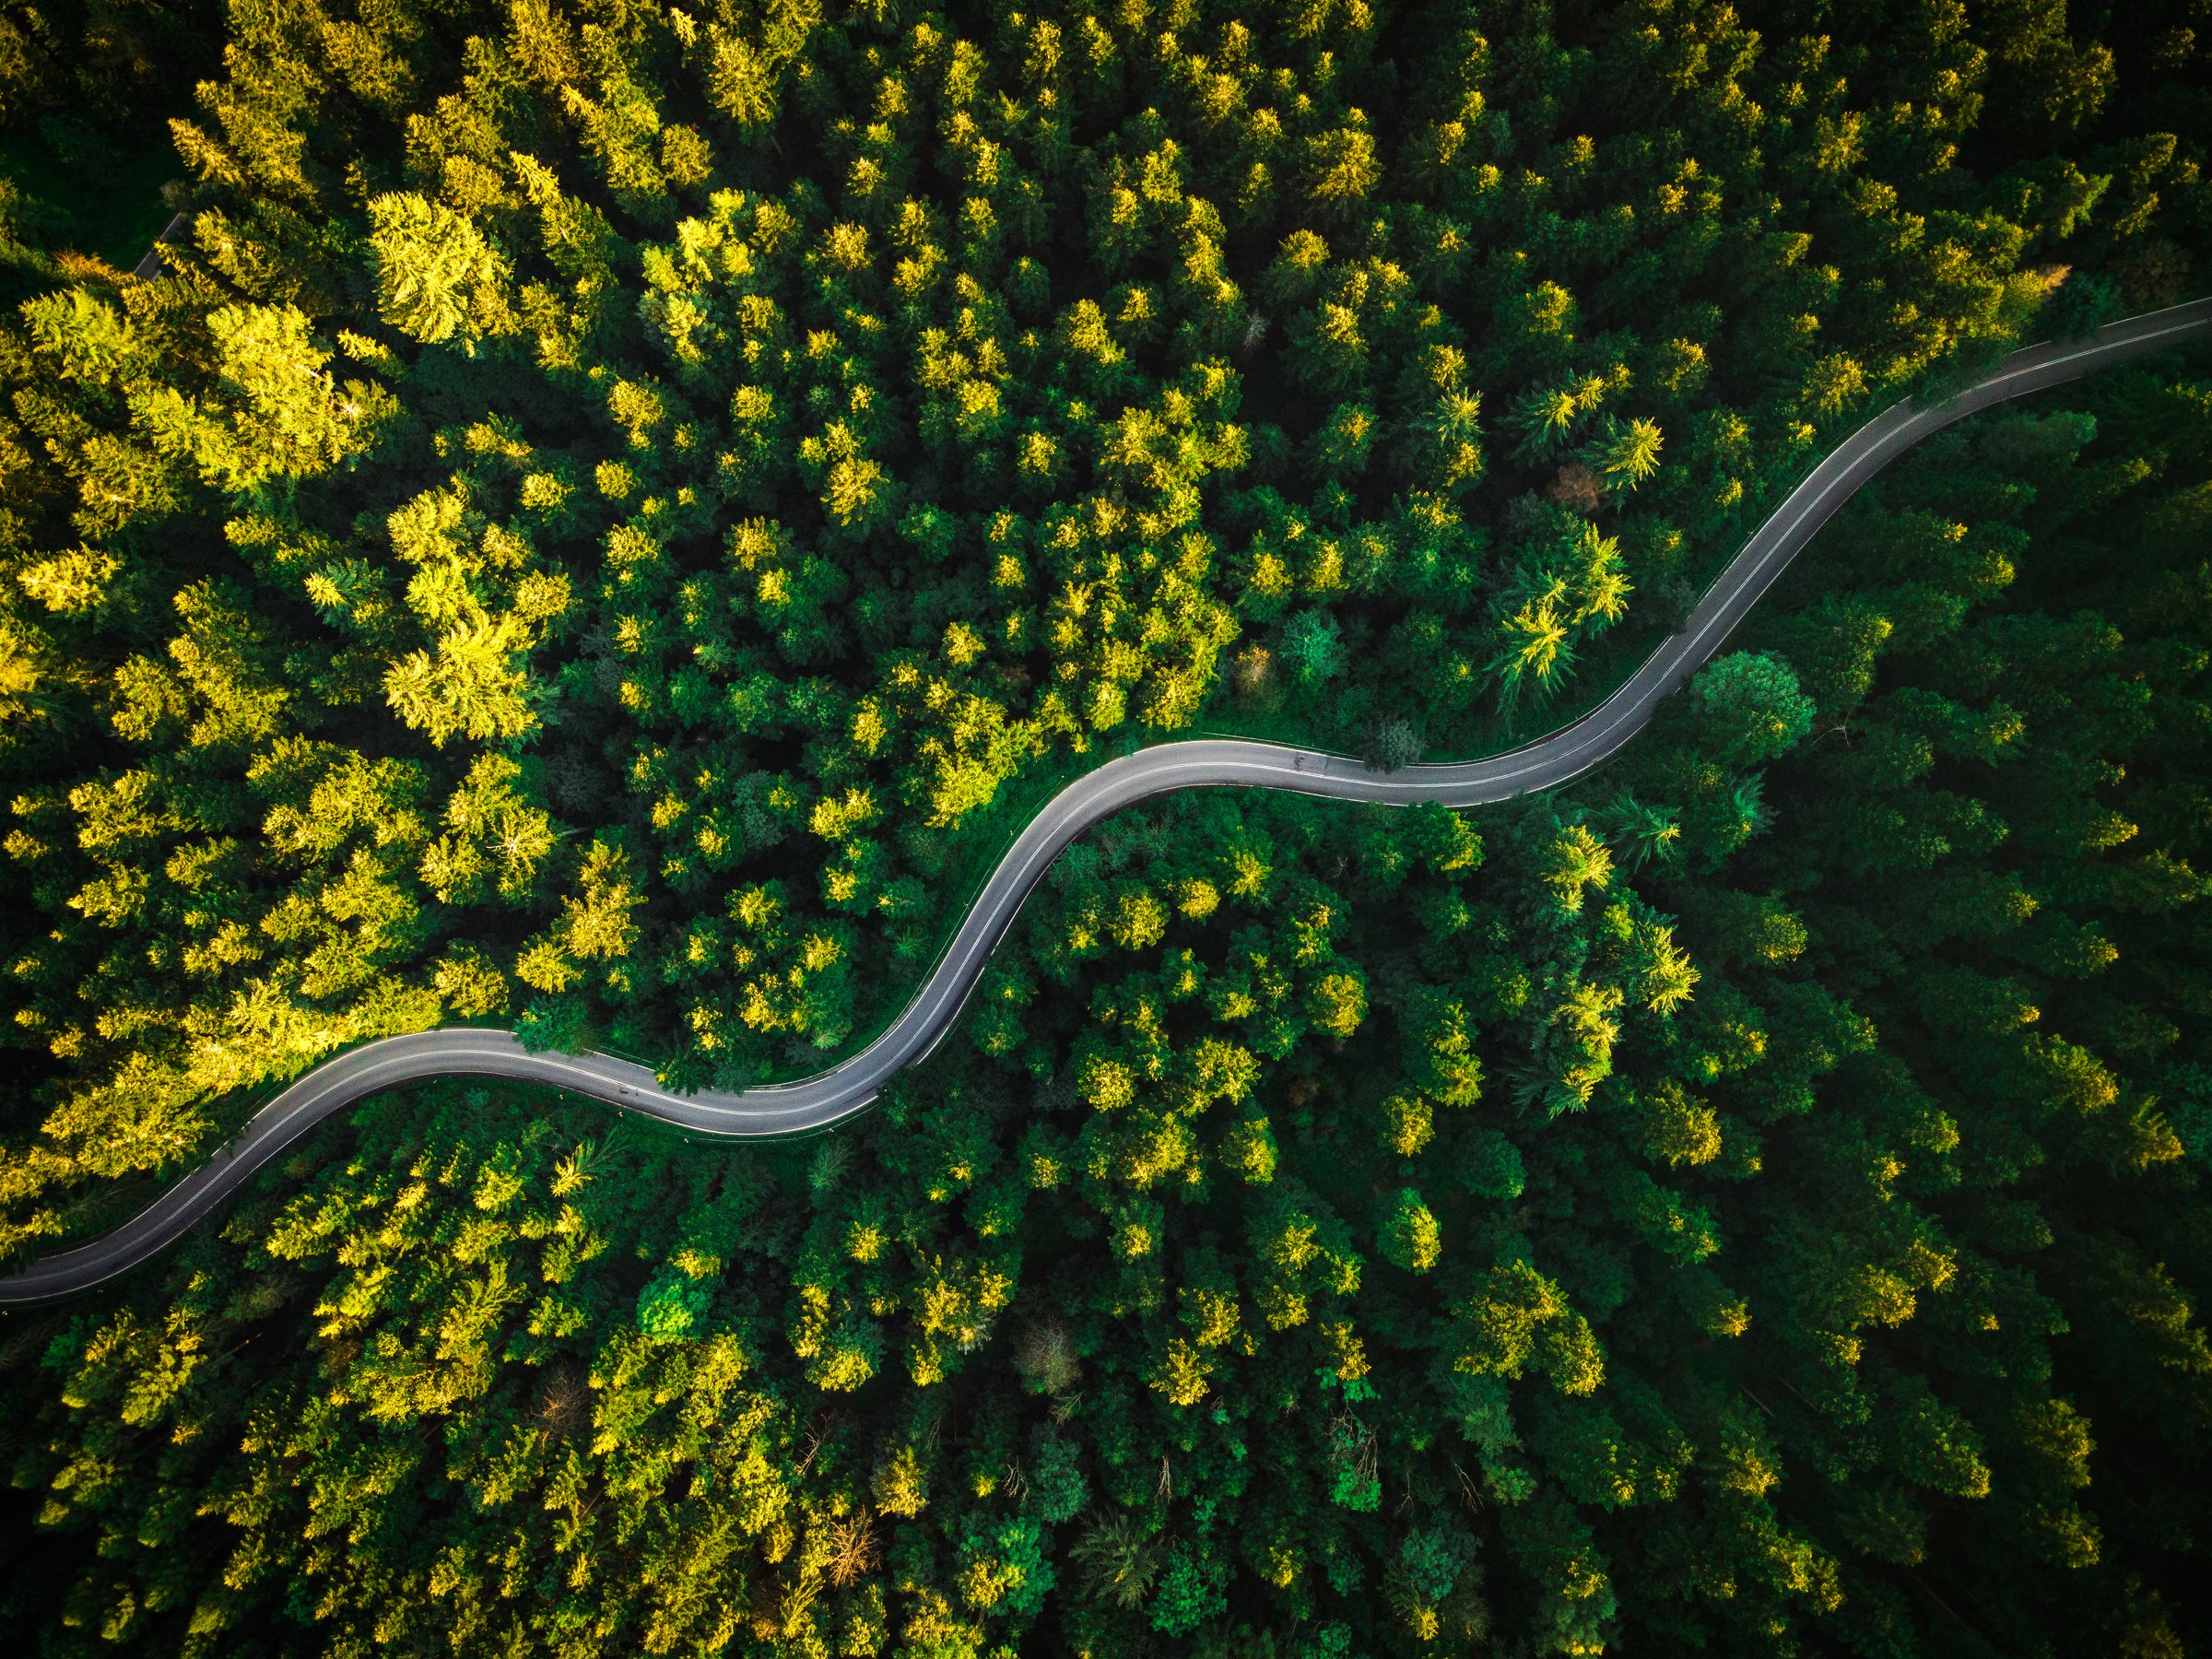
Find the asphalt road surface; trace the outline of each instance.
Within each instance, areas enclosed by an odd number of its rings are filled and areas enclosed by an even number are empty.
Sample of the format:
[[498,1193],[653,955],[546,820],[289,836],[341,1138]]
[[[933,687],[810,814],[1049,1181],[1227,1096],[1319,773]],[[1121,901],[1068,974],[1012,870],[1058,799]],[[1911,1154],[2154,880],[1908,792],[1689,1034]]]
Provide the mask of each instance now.
[[992,952],[1057,855],[1095,824],[1139,802],[1175,791],[1205,787],[1267,787],[1345,801],[1475,806],[1559,785],[1601,764],[1641,730],[1658,701],[1706,663],[1826,520],[1870,477],[1924,437],[1976,410],[2212,331],[2212,300],[2117,322],[2086,339],[2031,347],[2006,358],[1988,375],[1937,408],[1890,407],[1841,441],[1756,532],[1689,618],[1618,690],[1588,715],[1517,750],[1480,760],[1372,772],[1357,759],[1247,740],[1210,739],[1161,743],[1106,763],[1066,786],[1030,821],[994,871],[933,972],[895,1022],[861,1053],[804,1081],[733,1092],[669,1093],[648,1068],[602,1054],[528,1053],[511,1033],[476,1029],[442,1029],[367,1042],[317,1065],[262,1107],[241,1134],[133,1220],[86,1244],[45,1256],[0,1284],[0,1304],[29,1302],[82,1291],[125,1271],[176,1241],[268,1161],[325,1118],[371,1094],[420,1079],[462,1075],[515,1079],[571,1091],[698,1133],[743,1139],[819,1131],[862,1111],[894,1073],[927,1055],[951,1027]]

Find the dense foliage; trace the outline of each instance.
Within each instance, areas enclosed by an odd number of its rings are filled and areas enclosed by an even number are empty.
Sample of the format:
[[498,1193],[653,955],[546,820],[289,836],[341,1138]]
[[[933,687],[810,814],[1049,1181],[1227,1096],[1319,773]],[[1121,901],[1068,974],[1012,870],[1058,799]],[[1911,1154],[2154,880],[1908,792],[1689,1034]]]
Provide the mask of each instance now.
[[1912,461],[1831,534],[1760,651],[1716,662],[1629,760],[1571,794],[1487,820],[1203,795],[1121,819],[1062,861],[953,1046],[852,1131],[781,1151],[677,1148],[590,1109],[454,1084],[360,1110],[342,1150],[306,1151],[120,1305],[26,1320],[5,1346],[18,1485],[35,1497],[59,1601],[26,1571],[14,1594],[59,1643],[183,1650],[960,1653],[1026,1642],[1090,1653],[1597,1652],[1600,1647],[2074,1654],[2181,1653],[2175,1594],[2202,1572],[2212,1356],[2192,1307],[2211,1275],[2212,1051],[2207,1050],[2206,508],[2212,388],[2145,372],[2100,386],[2086,408],[1989,419]]
[[[682,1086],[817,1069],[896,1006],[1037,794],[1119,745],[1210,725],[1302,735],[1392,765],[1540,728],[1672,621],[1794,472],[1881,400],[1962,373],[2010,342],[2178,296],[2206,229],[2205,62],[2182,8],[2132,7],[2098,41],[2050,6],[1124,6],[1120,8],[388,5],[233,6],[199,123],[180,124],[194,238],[147,282],[76,264],[0,330],[0,753],[15,813],[0,893],[14,1013],[0,1249],[16,1257],[114,1219],[214,1144],[264,1087],[362,1037],[467,1018],[640,1053]],[[1781,601],[1605,775],[1497,814],[1363,813],[1254,796],[1185,798],[1124,817],[1062,858],[946,1049],[847,1133],[796,1149],[683,1147],[583,1105],[458,1083],[371,1103],[264,1178],[254,1197],[119,1291],[0,1324],[15,1513],[7,1618],[61,1652],[1274,1653],[1691,1651],[2171,1654],[2198,1637],[2211,1357],[2193,1310],[2211,1277],[2212,962],[2203,945],[2211,391],[2172,365],[1976,424],[1921,452],[1829,531]]]
[[[694,1082],[816,1066],[902,997],[1002,840],[1008,782],[1245,705],[1330,741],[1464,746],[1558,684],[1588,638],[1645,602],[1664,623],[1757,502],[1869,400],[2025,326],[2053,276],[2027,265],[2075,235],[2152,299],[2182,279],[2162,226],[2194,227],[2204,190],[2182,152],[2104,172],[2034,156],[1983,183],[1960,171],[1958,145],[2013,70],[1947,13],[1853,11],[1854,37],[1754,34],[1727,11],[1637,6],[1560,29],[1545,16],[1322,7],[1266,23],[1195,9],[944,19],[521,8],[488,17],[394,6],[344,22],[293,6],[240,11],[206,122],[179,130],[200,182],[195,250],[160,281],[60,290],[30,303],[5,345],[15,396],[6,587],[26,1033],[67,1072],[53,1140],[7,1186],[19,1217],[52,1182],[162,1164],[206,1143],[211,1103],[359,1036],[453,1018],[521,1017],[553,1042],[590,1030]],[[2044,141],[2098,106],[2110,65],[2085,47],[2055,101]]]

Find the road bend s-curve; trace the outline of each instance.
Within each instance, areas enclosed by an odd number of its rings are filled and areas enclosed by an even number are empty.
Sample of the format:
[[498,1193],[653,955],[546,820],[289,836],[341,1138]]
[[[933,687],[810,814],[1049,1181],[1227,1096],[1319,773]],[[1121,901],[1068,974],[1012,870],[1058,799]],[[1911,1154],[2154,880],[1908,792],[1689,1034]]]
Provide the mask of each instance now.
[[819,1075],[791,1084],[686,1095],[662,1089],[648,1068],[606,1055],[527,1053],[511,1033],[473,1029],[436,1030],[369,1042],[314,1067],[261,1108],[240,1135],[132,1221],[86,1244],[48,1255],[0,1283],[0,1304],[32,1301],[80,1291],[114,1277],[173,1242],[265,1164],[322,1120],[371,1094],[418,1079],[461,1075],[516,1079],[585,1095],[696,1133],[747,1139],[822,1129],[862,1110],[893,1074],[928,1053],[952,1025],[993,950],[1056,856],[1094,824],[1138,802],[1178,790],[1219,786],[1267,787],[1345,801],[1474,806],[1558,785],[1598,765],[1637,735],[1661,700],[1705,663],[1836,509],[1888,463],[1934,431],[1992,404],[2058,384],[2138,354],[2212,334],[2212,300],[2116,322],[2088,338],[2017,351],[1947,404],[1921,410],[1901,403],[1876,417],[1836,447],[1755,533],[1689,618],[1614,694],[1590,714],[1520,749],[1485,759],[1374,773],[1354,759],[1253,741],[1212,739],[1160,743],[1109,762],[1067,785],[1029,823],[992,875],[932,973],[894,1023],[863,1051]]

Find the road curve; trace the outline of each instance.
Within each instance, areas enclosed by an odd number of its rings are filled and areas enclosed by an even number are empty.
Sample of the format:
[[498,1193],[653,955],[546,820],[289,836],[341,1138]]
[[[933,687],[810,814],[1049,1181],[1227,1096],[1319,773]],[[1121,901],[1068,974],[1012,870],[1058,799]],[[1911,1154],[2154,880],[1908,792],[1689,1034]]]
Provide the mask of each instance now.
[[373,1041],[319,1065],[270,1100],[237,1136],[134,1219],[88,1243],[48,1255],[0,1283],[0,1305],[72,1295],[117,1276],[173,1242],[268,1161],[324,1118],[373,1093],[412,1081],[455,1074],[514,1079],[579,1093],[697,1133],[739,1139],[782,1135],[828,1127],[863,1110],[893,1074],[928,1054],[946,1033],[1021,905],[1061,852],[1099,821],[1155,795],[1197,787],[1264,787],[1346,801],[1475,806],[1559,785],[1597,766],[1638,734],[1660,700],[1704,664],[1840,505],[1898,455],[1944,426],[2003,400],[2051,387],[2138,354],[2212,333],[2212,300],[2199,300],[2112,324],[2087,339],[2035,346],[2008,356],[1989,374],[1936,408],[1894,405],[1841,442],[1755,533],[1689,618],[1611,697],[1586,716],[1515,751],[1478,760],[1371,772],[1356,759],[1241,739],[1163,742],[1106,763],[1065,786],[1030,822],[995,869],[933,972],[894,1023],[864,1050],[825,1072],[792,1084],[683,1095],[662,1089],[648,1068],[600,1053],[527,1053],[510,1032],[449,1028]]

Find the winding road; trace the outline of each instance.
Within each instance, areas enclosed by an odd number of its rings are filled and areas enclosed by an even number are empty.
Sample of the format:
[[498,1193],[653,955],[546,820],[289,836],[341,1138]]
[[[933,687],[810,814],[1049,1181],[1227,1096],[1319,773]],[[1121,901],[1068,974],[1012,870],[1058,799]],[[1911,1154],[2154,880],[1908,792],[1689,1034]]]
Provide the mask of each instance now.
[[416,1080],[459,1075],[516,1079],[577,1093],[700,1134],[745,1139],[819,1130],[861,1112],[897,1071],[927,1056],[946,1033],[1023,902],[1061,852],[1100,820],[1155,795],[1200,787],[1265,787],[1353,802],[1477,806],[1563,783],[1599,765],[1640,732],[1659,701],[1707,661],[1830,515],[1877,472],[1924,438],[1972,412],[2212,331],[2212,300],[2200,300],[2115,323],[2088,338],[2031,347],[2006,358],[1992,372],[1938,407],[1891,406],[1841,442],[1755,533],[1689,618],[1611,697],[1586,716],[1515,751],[1478,760],[1372,772],[1356,759],[1248,740],[1209,739],[1160,743],[1109,762],[1067,785],[1029,823],[993,873],[935,969],[895,1022],[861,1053],[806,1080],[734,1092],[669,1093],[648,1068],[606,1055],[529,1053],[507,1031],[449,1028],[373,1041],[324,1061],[273,1098],[236,1137],[131,1221],[83,1245],[50,1254],[0,1283],[0,1305],[29,1302],[79,1292],[123,1273],[176,1241],[266,1163],[323,1120],[369,1095]]

